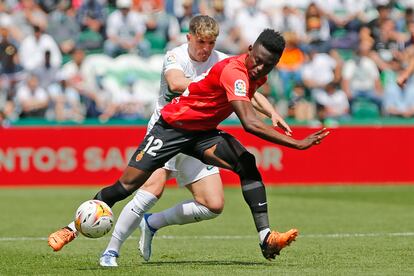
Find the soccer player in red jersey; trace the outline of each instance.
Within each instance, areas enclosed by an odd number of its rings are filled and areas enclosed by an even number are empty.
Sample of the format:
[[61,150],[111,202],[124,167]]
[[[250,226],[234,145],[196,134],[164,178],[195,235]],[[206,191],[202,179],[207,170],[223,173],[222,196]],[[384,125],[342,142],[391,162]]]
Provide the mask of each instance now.
[[311,134],[302,140],[298,140],[278,132],[271,127],[265,124],[257,117],[250,100],[257,89],[266,82],[267,74],[272,70],[279,60],[285,45],[283,37],[272,29],[266,29],[259,36],[254,45],[249,47],[248,53],[223,60],[212,67],[207,75],[199,81],[191,84],[181,96],[176,98],[162,109],[160,118],[145,138],[132,157],[127,167],[117,182],[99,191],[94,198],[104,201],[110,206],[127,197],[146,182],[154,170],[161,167],[172,157],[181,152],[199,159],[205,163],[232,170],[239,175],[243,196],[251,211],[257,230],[261,237],[260,245],[263,255],[267,259],[272,259],[279,254],[280,250],[291,243],[296,237],[298,233],[295,228],[283,233],[271,231],[269,225],[265,188],[255,162],[254,156],[250,153],[231,135],[217,129],[218,124],[233,112],[238,116],[244,129],[248,132],[270,142],[297,149],[303,150],[319,143],[330,133],[324,129]]

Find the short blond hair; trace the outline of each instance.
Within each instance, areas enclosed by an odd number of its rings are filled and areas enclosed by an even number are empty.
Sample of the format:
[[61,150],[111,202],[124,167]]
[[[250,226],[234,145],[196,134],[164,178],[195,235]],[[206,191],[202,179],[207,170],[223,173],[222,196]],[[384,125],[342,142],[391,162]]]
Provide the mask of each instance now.
[[219,25],[216,21],[216,20],[209,16],[205,15],[197,15],[192,18],[189,24],[189,33],[198,37],[207,38],[216,38],[219,34]]

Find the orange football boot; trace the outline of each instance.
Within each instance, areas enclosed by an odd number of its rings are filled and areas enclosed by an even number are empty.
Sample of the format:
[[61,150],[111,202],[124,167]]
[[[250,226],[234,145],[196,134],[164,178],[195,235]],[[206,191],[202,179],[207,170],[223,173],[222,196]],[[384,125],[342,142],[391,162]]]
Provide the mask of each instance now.
[[51,248],[55,251],[57,251],[61,250],[64,246],[70,242],[76,237],[76,233],[74,232],[70,229],[66,227],[61,229],[60,229],[53,233],[48,237],[48,243]]
[[282,233],[274,231],[269,232],[266,237],[264,242],[260,245],[263,256],[268,260],[275,259],[276,255],[279,255],[281,250],[295,240],[298,235],[298,230],[296,229],[292,229],[284,233]]

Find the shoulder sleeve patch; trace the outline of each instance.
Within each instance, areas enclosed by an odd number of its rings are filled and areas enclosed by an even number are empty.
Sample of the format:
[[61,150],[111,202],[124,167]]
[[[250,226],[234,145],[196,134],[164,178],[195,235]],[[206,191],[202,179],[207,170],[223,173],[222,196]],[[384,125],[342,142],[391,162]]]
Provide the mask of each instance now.
[[241,79],[239,79],[234,82],[234,92],[236,96],[243,96],[243,97],[247,95],[247,89],[245,81]]
[[174,53],[169,53],[166,57],[166,64],[164,65],[169,66],[167,65],[175,64],[177,61],[176,57]]

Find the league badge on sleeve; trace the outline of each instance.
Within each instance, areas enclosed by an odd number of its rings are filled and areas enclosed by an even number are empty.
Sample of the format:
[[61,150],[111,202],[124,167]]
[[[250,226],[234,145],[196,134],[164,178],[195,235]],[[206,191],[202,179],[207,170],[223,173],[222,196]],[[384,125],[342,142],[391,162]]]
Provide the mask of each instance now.
[[170,65],[176,63],[176,58],[174,53],[169,53],[171,54],[167,55],[166,60],[166,65]]
[[244,80],[239,79],[235,81],[234,86],[234,92],[236,96],[241,96],[243,97],[247,95],[247,91],[246,84]]

